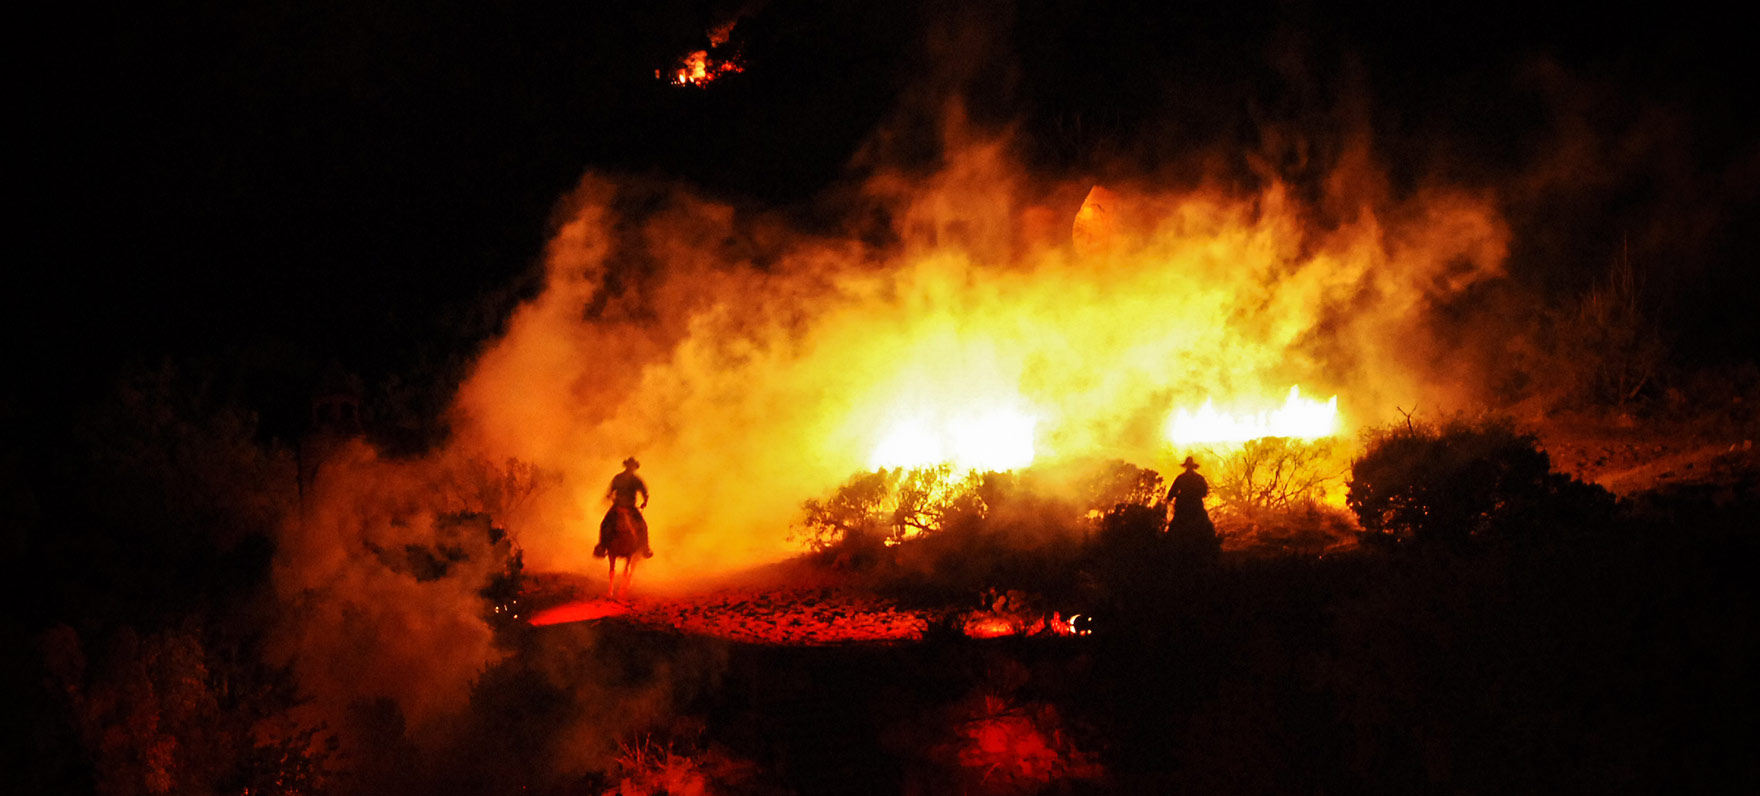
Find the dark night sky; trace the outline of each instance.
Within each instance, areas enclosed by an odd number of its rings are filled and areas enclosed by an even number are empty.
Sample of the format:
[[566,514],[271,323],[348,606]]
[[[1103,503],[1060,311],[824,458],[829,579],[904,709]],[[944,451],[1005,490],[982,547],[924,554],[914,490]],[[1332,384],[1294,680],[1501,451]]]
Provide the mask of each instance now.
[[[933,70],[924,32],[947,25],[941,4],[774,2],[754,4],[733,32],[750,68],[705,92],[668,88],[652,72],[703,43],[703,31],[739,5],[702,3],[243,3],[198,1],[83,12],[44,26],[27,94],[30,143],[19,151],[27,181],[26,244],[11,267],[15,363],[69,380],[161,354],[282,357],[301,366],[337,357],[358,370],[390,370],[425,346],[465,345],[494,320],[459,320],[528,285],[554,203],[589,169],[680,179],[720,195],[773,205],[806,204],[844,174],[851,156]],[[1437,173],[1459,181],[1499,184],[1539,163],[1565,103],[1610,156],[1606,179],[1567,201],[1550,194],[1513,207],[1533,279],[1555,287],[1579,284],[1626,239],[1663,273],[1656,292],[1686,343],[1744,354],[1756,341],[1746,282],[1760,162],[1756,144],[1754,58],[1725,21],[1677,5],[1645,14],[1409,5],[1393,15],[1302,3],[1203,11],[1061,0],[992,5],[966,16],[994,29],[996,44],[967,67],[964,85],[980,118],[1020,122],[1023,155],[1039,169],[1093,172],[1092,149],[1057,132],[1080,117],[1097,144],[1161,167],[1190,150],[1257,146],[1257,119],[1324,128],[1352,80],[1367,92],[1378,145],[1397,179]],[[1557,64],[1568,88],[1539,88],[1534,63]]]

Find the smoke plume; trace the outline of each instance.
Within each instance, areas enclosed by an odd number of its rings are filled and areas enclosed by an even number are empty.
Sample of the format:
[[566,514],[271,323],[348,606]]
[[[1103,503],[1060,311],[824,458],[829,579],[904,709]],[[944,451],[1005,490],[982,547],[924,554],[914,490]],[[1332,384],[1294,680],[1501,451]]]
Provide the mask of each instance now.
[[1298,383],[1311,395],[1335,395],[1355,424],[1386,420],[1396,403],[1470,400],[1473,386],[1431,327],[1433,315],[1501,274],[1508,236],[1493,204],[1483,195],[1438,189],[1395,201],[1381,193],[1368,153],[1342,159],[1329,183],[1327,219],[1274,180],[1259,191],[1161,190],[1150,184],[1085,185],[1035,180],[1011,159],[1007,139],[977,137],[950,123],[944,165],[927,176],[881,171],[867,182],[862,201],[886,218],[889,235],[832,236],[792,231],[784,220],[693,196],[687,190],[586,177],[548,251],[543,294],[519,310],[460,390],[455,421],[459,444],[561,473],[563,487],[541,497],[523,537],[533,566],[586,569],[607,482],[624,456],[636,456],[655,498],[648,514],[659,555],[641,577],[674,582],[787,555],[786,531],[801,504],[870,465],[882,435],[901,424],[943,435],[944,451],[999,412],[1028,419],[1032,452],[1039,460],[1104,454],[1164,468],[1174,455],[1160,431],[1170,410],[1207,400],[1262,406]]

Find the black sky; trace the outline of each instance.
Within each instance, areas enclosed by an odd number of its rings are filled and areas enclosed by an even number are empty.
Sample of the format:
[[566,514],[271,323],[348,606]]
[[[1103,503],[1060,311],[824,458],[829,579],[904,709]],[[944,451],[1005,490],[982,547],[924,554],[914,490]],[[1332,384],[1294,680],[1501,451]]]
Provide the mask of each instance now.
[[[1209,10],[1070,0],[988,4],[955,12],[935,3],[454,3],[243,3],[199,1],[79,11],[24,35],[38,39],[27,85],[25,238],[8,287],[16,363],[67,379],[159,355],[283,356],[301,367],[339,357],[355,369],[390,370],[424,347],[470,344],[530,283],[554,204],[588,169],[680,180],[715,194],[770,206],[807,204],[846,174],[853,154],[949,64],[937,33],[976,25],[993,40],[954,69],[980,120],[1017,123],[1023,158],[1046,172],[1100,174],[1125,162],[1174,175],[1184,153],[1261,147],[1266,123],[1310,129],[1322,152],[1349,99],[1365,96],[1379,151],[1396,178],[1504,185],[1546,161],[1561,129],[1582,129],[1605,168],[1574,192],[1556,188],[1510,199],[1520,267],[1549,289],[1579,287],[1623,247],[1654,268],[1658,307],[1695,351],[1715,340],[1725,353],[1750,351],[1757,340],[1747,285],[1760,159],[1756,145],[1754,59],[1737,28],[1707,11],[1677,6],[1642,12],[1410,4],[1394,12],[1298,2]],[[704,91],[669,88],[652,73],[703,42],[706,27],[744,10],[733,36],[749,69]]]

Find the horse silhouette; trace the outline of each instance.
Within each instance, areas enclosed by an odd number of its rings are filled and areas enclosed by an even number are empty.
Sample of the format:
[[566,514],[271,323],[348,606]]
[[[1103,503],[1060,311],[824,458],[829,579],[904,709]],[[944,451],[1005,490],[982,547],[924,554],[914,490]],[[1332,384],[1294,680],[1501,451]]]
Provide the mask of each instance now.
[[[645,524],[635,508],[630,506],[613,506],[602,525],[599,545],[595,549],[595,556],[607,558],[609,584],[607,596],[614,599],[620,596],[627,597],[635,558],[638,552],[648,558],[653,554],[647,550]],[[618,559],[624,560],[621,589],[618,576]]]

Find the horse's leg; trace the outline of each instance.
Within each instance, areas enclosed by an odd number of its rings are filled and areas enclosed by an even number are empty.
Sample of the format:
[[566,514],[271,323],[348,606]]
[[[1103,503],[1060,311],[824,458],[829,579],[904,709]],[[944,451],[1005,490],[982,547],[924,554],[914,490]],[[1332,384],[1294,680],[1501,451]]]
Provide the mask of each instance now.
[[623,575],[623,592],[625,597],[627,597],[633,572],[633,568],[634,564],[637,559],[636,554],[632,553],[630,557],[626,559],[626,562]]
[[[608,589],[608,597],[611,599],[616,599],[620,597],[620,588],[619,577],[616,565],[617,557],[613,556],[610,561],[612,561]],[[625,559],[625,569],[627,572],[627,559]]]

